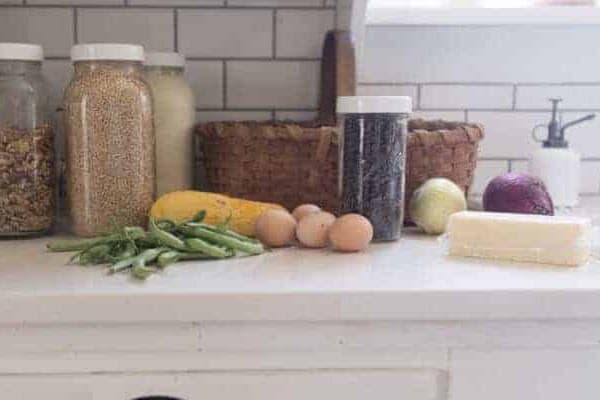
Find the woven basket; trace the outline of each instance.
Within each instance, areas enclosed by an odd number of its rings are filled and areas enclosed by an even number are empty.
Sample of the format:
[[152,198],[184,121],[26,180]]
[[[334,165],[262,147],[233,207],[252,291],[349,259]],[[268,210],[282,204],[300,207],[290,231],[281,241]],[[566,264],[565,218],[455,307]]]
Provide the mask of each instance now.
[[203,164],[205,189],[248,199],[278,203],[290,209],[304,203],[318,204],[325,209],[337,210],[337,190],[338,134],[336,128],[309,123],[301,124],[245,121],[247,122],[215,122],[200,125],[197,129],[198,140],[196,152]]
[[485,134],[482,125],[457,122],[449,122],[440,120],[432,121],[426,121],[422,119],[414,119],[409,122],[409,135],[407,143],[406,200],[407,205],[414,191],[427,180],[434,177],[444,177],[454,181],[467,195],[472,184],[477,161],[478,144]]

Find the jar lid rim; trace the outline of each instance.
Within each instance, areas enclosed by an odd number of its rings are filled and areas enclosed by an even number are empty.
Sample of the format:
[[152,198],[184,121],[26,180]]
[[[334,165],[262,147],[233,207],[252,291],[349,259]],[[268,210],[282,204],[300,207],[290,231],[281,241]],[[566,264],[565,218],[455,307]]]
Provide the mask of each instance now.
[[408,114],[412,112],[412,98],[408,96],[341,96],[337,98],[337,113],[343,114],[356,113],[360,114],[365,113],[385,113]]
[[132,44],[110,43],[95,43],[91,44],[82,44],[74,45],[71,50],[71,61],[112,61],[136,61],[143,62],[145,59],[144,46]]
[[179,67],[184,68],[186,62],[185,58],[182,54],[175,52],[150,52],[146,54],[145,65],[150,67],[154,66],[159,67],[161,66],[166,67]]
[[29,61],[43,61],[44,57],[43,49],[41,45],[26,43],[16,43],[2,42],[0,45],[0,60]]

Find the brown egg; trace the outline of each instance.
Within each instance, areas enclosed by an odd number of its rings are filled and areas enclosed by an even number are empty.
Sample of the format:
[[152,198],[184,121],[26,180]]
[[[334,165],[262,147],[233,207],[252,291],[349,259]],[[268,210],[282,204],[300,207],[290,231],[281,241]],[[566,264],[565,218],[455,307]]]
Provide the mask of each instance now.
[[328,233],[330,226],[335,222],[335,216],[330,213],[321,211],[314,213],[310,213],[300,220],[296,229],[296,236],[300,243],[306,247],[313,248],[322,248],[328,246]]
[[277,209],[269,209],[260,215],[256,221],[255,228],[256,237],[265,245],[271,247],[284,247],[289,245],[294,239],[296,227],[296,221],[292,215],[287,210]]
[[347,252],[356,252],[361,251],[367,248],[373,237],[373,227],[369,220],[363,216],[358,214],[348,214],[339,218],[334,222],[329,231],[329,239],[334,249],[338,251]]
[[309,214],[321,211],[320,207],[317,206],[313,204],[304,204],[297,207],[293,210],[292,214],[296,220],[297,221],[299,222],[302,218]]

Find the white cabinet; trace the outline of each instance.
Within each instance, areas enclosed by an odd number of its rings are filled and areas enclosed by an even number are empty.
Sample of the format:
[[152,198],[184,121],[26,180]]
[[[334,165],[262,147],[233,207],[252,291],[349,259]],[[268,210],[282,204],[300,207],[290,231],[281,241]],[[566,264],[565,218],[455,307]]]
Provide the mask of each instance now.
[[600,369],[600,350],[596,347],[582,347],[573,349],[505,350],[489,350],[485,351],[469,350],[452,351],[451,362],[451,379],[450,400],[563,400],[567,399],[586,400],[596,400],[600,398],[600,380],[598,376]]
[[272,372],[265,371],[251,372],[220,372],[156,374],[131,374],[34,376],[0,376],[0,398],[10,400],[131,400],[146,396],[157,395],[168,396],[183,400],[205,399],[210,400],[265,400],[269,399],[292,400],[396,400],[400,399],[421,400],[444,400],[446,378],[443,373],[435,370],[343,370],[338,371],[325,370]]

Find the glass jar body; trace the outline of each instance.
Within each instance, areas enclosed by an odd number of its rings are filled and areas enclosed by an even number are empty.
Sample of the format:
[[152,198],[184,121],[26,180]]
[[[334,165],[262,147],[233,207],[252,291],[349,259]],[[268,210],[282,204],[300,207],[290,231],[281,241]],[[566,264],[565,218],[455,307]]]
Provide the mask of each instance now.
[[152,90],[154,105],[154,118],[156,137],[156,171],[157,191],[158,195],[180,190],[190,190],[193,186],[193,127],[195,119],[195,104],[193,92],[190,86],[183,76],[183,68],[171,67],[153,67],[146,67],[146,78]]
[[67,143],[67,195],[72,231],[79,236],[91,236],[109,232],[117,227],[129,225],[146,225],[148,212],[155,197],[155,143],[151,91],[145,80],[141,63],[126,61],[81,61],[74,64],[74,75],[65,93],[64,106],[65,127]]
[[20,236],[39,235],[47,232],[54,226],[56,215],[56,203],[57,187],[55,165],[54,135],[52,127],[49,106],[47,85],[41,71],[41,62],[1,60],[0,65],[0,236]]
[[408,114],[386,114],[369,113],[365,114],[343,114],[343,131],[340,148],[340,192],[342,213],[356,213],[366,216],[371,222],[374,229],[374,241],[390,241],[399,239],[404,217],[404,199],[407,128]]

